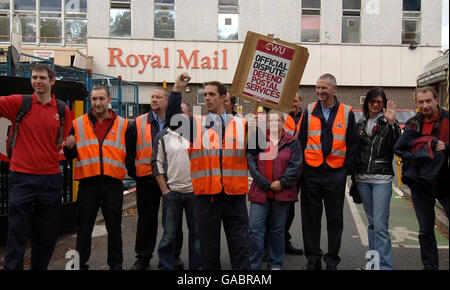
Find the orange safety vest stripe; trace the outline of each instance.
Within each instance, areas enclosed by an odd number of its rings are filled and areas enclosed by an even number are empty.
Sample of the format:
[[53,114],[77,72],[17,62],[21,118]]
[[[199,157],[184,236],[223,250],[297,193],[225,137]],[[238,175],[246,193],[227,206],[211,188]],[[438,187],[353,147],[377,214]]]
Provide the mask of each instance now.
[[73,125],[77,142],[77,160],[74,172],[74,179],[77,180],[100,175],[105,175],[122,180],[125,176],[126,172],[125,165],[125,157],[126,153],[125,146],[125,133],[129,122],[117,115],[102,144],[101,151],[98,138],[93,129],[93,126],[87,114],[84,115],[74,120]]
[[[224,190],[226,194],[235,195],[244,194],[248,194],[248,170],[246,157],[240,162],[238,162],[241,150],[244,146],[245,130],[245,120],[243,119],[234,117],[227,125],[225,129],[225,137],[223,138],[213,129],[206,129],[202,130],[202,122],[204,123],[205,118],[196,116],[193,118],[196,123],[197,132],[196,137],[188,150],[191,162],[191,176],[195,195],[213,194],[217,194]],[[222,170],[220,164],[220,157],[222,154]]]
[[321,137],[322,127],[320,118],[317,117],[311,114],[318,102],[313,103],[308,105],[308,136],[307,143],[304,154],[305,161],[309,166],[318,167],[325,162],[332,168],[339,168],[344,165],[346,152],[347,148],[346,143],[346,131],[348,124],[348,118],[351,107],[340,103],[332,128],[333,138],[332,149],[329,155],[324,159],[321,142]]
[[136,172],[136,176],[141,177],[153,174],[152,173],[151,161],[152,151],[152,145],[151,124],[147,123],[148,113],[136,117],[137,138],[136,145],[136,155],[135,160]]
[[298,136],[299,135],[301,123],[303,118],[303,113],[298,123],[296,125],[294,120],[293,117],[288,114],[285,114],[285,124],[284,128],[287,133],[294,136]]

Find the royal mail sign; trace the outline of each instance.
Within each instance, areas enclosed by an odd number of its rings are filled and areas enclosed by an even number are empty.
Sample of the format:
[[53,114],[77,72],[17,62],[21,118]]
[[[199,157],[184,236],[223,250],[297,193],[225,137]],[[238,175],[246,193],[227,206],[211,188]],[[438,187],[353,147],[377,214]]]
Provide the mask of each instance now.
[[[139,74],[144,73],[146,69],[165,68],[170,68],[169,57],[171,54],[168,47],[163,48],[163,52],[160,54],[152,54],[138,53],[124,54],[122,49],[117,47],[108,47],[109,61],[108,66],[113,67],[119,66],[122,67],[126,67],[137,68]],[[199,49],[188,51],[183,50],[185,49],[177,49],[176,68],[181,69],[200,69],[204,70],[215,69],[227,70],[227,49],[215,50],[210,54],[205,54]]]

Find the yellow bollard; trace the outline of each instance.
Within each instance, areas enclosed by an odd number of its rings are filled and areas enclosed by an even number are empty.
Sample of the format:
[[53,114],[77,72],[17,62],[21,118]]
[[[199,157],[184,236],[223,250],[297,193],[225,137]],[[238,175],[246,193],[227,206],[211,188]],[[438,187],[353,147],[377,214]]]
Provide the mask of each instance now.
[[[77,101],[79,100],[75,101],[74,100],[73,107],[74,115],[74,119],[75,119],[83,115],[84,113],[84,102],[82,101]],[[78,187],[79,182],[74,180],[73,180],[72,184],[72,188],[73,192],[72,200],[74,203],[77,199]],[[76,161],[74,158],[72,166],[73,170],[72,174],[74,174],[75,164],[76,166]]]
[[401,168],[402,162],[400,158],[401,157],[396,156],[397,171],[398,183],[399,187],[403,186],[402,185],[401,176]]

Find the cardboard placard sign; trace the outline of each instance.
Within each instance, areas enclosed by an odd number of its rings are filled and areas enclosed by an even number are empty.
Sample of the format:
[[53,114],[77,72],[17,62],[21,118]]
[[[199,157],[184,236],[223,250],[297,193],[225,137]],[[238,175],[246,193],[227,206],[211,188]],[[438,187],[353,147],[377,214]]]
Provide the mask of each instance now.
[[233,80],[231,94],[238,97],[266,107],[280,111],[288,111],[291,107],[294,98],[302,77],[309,55],[308,50],[304,47],[248,31]]

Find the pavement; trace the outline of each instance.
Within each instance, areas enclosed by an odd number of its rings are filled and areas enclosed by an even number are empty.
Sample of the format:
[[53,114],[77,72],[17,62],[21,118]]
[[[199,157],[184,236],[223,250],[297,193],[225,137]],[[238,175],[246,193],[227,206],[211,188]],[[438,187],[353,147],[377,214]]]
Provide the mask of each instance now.
[[[436,225],[440,231],[448,237],[449,231],[449,220],[446,215],[443,206],[438,202],[440,201],[436,201],[435,209],[436,217],[436,222],[435,220]],[[412,202],[411,197],[411,192],[408,186],[404,185],[398,187],[404,195],[404,198]]]
[[[421,265],[418,242],[418,226],[413,207],[408,197],[408,188],[394,186],[394,192],[391,205],[390,230],[394,255],[395,269],[402,270],[420,269]],[[365,264],[364,259],[368,246],[367,239],[367,222],[362,205],[354,204],[346,193],[347,200],[344,211],[345,217],[345,224],[341,252],[342,261],[340,269],[356,269]],[[135,254],[134,249],[137,219],[135,189],[130,189],[124,196],[122,220],[123,254],[124,259],[123,264],[124,269],[130,269],[135,261]],[[103,217],[100,209],[92,237],[92,249],[89,264],[91,270],[105,270],[110,269],[106,263],[108,239]],[[76,244],[76,232],[60,235],[48,270],[64,270],[71,262],[70,251],[74,249]],[[448,220],[437,205],[437,225],[436,234],[441,262],[441,269],[448,270]],[[286,255],[283,270],[301,270],[306,263],[305,256]],[[301,247],[302,241],[300,211],[300,206],[296,202],[296,218],[290,232],[296,245]],[[231,268],[224,231],[222,226],[221,259],[224,271]],[[162,235],[163,229],[159,225],[156,245],[150,265],[150,270],[156,270],[158,263],[157,247]],[[188,260],[188,253],[187,249],[188,241],[187,229],[183,237],[183,246],[181,257],[185,264]],[[31,252],[29,244],[24,259],[24,268],[29,269]],[[4,261],[4,246],[0,251],[0,268]],[[326,219],[322,218],[322,232],[326,235]],[[322,237],[321,245],[322,249],[326,249],[326,238]],[[183,228],[187,228],[185,219],[183,219]],[[161,224],[161,210],[159,217]]]

